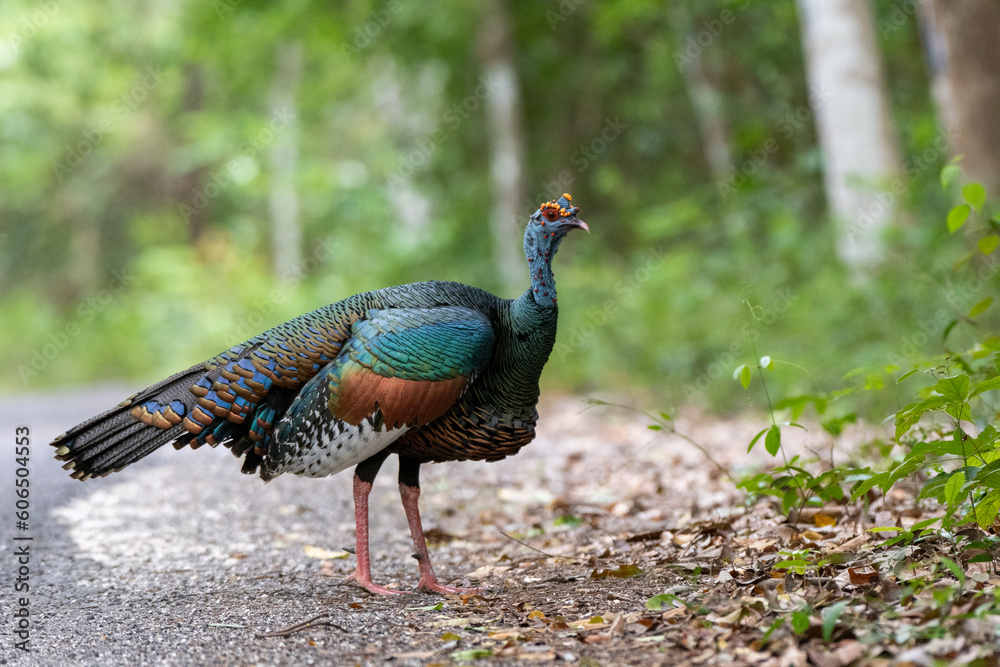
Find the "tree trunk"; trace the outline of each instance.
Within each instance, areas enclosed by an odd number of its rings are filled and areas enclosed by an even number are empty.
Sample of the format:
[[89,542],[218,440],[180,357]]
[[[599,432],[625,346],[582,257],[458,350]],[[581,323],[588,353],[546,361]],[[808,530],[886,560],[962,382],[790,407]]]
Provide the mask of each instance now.
[[485,101],[490,153],[490,170],[494,199],[490,220],[493,238],[495,271],[506,293],[513,297],[522,283],[521,279],[523,260],[519,250],[524,217],[528,212],[519,210],[520,203],[525,199],[524,188],[525,157],[519,84],[514,58],[513,40],[507,0],[494,0],[485,14],[479,39],[480,54],[486,78],[492,84],[492,91]]
[[302,48],[300,43],[278,43],[276,54],[276,65],[272,94],[272,114],[279,112],[290,118],[289,123],[276,132],[269,150],[269,160],[271,169],[270,190],[270,206],[272,225],[272,253],[274,274],[280,280],[287,283],[294,282],[301,278],[302,254],[302,232],[299,214],[299,200],[295,186],[295,178],[298,159],[298,114],[296,96],[298,86],[302,73]]
[[694,55],[687,54],[683,47],[696,33],[692,16],[683,2],[669,3],[670,19],[677,46],[675,60],[683,79],[688,96],[696,113],[698,125],[701,134],[703,154],[715,182],[730,180],[733,169],[729,146],[729,137],[724,110],[724,100],[711,74],[717,63],[719,49],[700,50]]
[[[188,241],[193,246],[197,244],[205,230],[207,204],[204,197],[203,186],[208,169],[204,166],[198,166],[184,174],[177,183],[181,213],[188,227]],[[193,113],[203,110],[205,86],[203,70],[199,63],[184,63],[184,91],[182,101],[182,106],[185,113]]]
[[901,172],[897,143],[890,117],[889,102],[876,40],[873,11],[867,0],[798,0],[810,88],[810,102],[815,115],[819,139],[824,158],[824,183],[831,214],[840,226],[838,249],[842,260],[861,279],[885,260],[884,232],[893,222],[896,184],[890,190],[889,182]]
[[71,261],[69,265],[70,273],[70,281],[77,296],[93,288],[97,282],[101,259],[101,231],[97,223],[79,214],[71,219],[70,224]]
[[953,153],[962,156],[961,165],[964,173],[970,180],[982,183],[991,197],[1000,197],[1000,3],[996,0],[933,0],[920,4],[927,56],[932,77],[932,87],[940,124],[948,137]]

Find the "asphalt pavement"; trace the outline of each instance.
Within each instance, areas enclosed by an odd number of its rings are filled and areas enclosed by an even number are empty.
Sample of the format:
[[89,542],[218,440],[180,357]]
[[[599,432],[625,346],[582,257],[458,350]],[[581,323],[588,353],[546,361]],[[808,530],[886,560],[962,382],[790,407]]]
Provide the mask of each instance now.
[[[319,574],[323,567],[348,572],[349,561],[316,559],[316,554],[334,554],[354,540],[349,473],[321,481],[286,476],[269,483],[241,474],[239,462],[225,449],[174,450],[169,445],[122,472],[81,483],[61,468],[48,442],[60,432],[120,401],[140,387],[106,386],[51,394],[0,397],[0,437],[5,444],[0,469],[0,569],[4,606],[0,664],[50,665],[267,664],[307,663],[321,656],[294,655],[282,640],[262,640],[255,635],[368,594],[352,587],[337,586],[338,578]],[[397,573],[400,585],[412,578],[405,524],[396,494],[394,464],[388,462],[372,496],[374,568],[381,571],[383,582]],[[14,445],[16,428],[30,428],[29,501],[27,527],[18,524],[15,490],[18,462]],[[363,614],[339,622],[343,626],[365,623]],[[357,646],[349,634],[340,648],[348,652]]]

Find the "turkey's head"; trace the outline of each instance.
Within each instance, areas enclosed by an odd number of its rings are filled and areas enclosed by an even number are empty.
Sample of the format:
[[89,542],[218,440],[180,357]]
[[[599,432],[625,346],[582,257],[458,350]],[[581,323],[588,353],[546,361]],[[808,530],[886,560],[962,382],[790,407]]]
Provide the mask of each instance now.
[[544,203],[530,218],[525,232],[524,247],[526,257],[530,263],[539,259],[548,264],[556,252],[563,238],[571,229],[583,229],[589,233],[589,226],[577,217],[579,208],[571,204],[572,197],[565,193],[559,199]]
[[555,308],[556,300],[555,282],[551,267],[551,262],[563,238],[571,229],[583,229],[589,232],[588,225],[577,217],[579,209],[570,203],[572,198],[569,194],[564,194],[559,199],[544,203],[530,218],[524,235],[524,251],[529,267],[532,284],[529,293],[537,304],[546,308]]

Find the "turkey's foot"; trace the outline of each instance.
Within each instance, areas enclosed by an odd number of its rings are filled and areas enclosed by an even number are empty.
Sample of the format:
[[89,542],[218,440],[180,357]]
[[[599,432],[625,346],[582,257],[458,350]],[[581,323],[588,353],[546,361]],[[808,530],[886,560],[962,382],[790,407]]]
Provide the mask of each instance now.
[[438,582],[436,578],[432,575],[431,577],[422,576],[416,588],[417,592],[432,592],[447,595],[474,595],[482,593],[485,589],[481,588],[469,588],[455,587],[444,585]]
[[406,592],[387,588],[374,583],[371,579],[370,575],[365,575],[356,570],[355,572],[341,580],[341,584],[346,584],[353,581],[357,585],[376,595],[392,595],[403,594]]
[[404,509],[408,522],[415,551],[412,557],[418,561],[420,570],[420,577],[416,590],[420,592],[434,592],[445,595],[474,594],[480,593],[483,589],[475,588],[463,588],[447,586],[439,583],[432,568],[418,507],[420,491],[418,477],[420,463],[400,456],[400,478],[399,489]]

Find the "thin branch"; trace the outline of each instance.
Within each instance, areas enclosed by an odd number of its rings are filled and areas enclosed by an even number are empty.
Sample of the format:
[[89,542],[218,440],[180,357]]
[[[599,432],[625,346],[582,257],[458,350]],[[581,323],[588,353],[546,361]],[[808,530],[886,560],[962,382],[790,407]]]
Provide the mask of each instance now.
[[505,537],[531,550],[550,558],[569,560],[585,564],[589,561],[588,560],[574,557],[561,556],[550,554],[534,547],[516,538],[497,528],[498,532]]
[[333,627],[345,633],[349,632],[346,629],[330,621],[326,621],[316,622],[321,619],[330,617],[330,614],[321,614],[312,618],[275,631],[256,635],[257,638],[285,637],[307,630],[319,627]]
[[671,424],[645,411],[623,404],[604,401],[586,395],[586,400],[589,405],[583,411],[598,406],[617,407],[644,416],[660,426],[660,433],[668,433],[684,440],[701,451],[707,460],[717,468],[722,475],[728,478],[732,478],[732,473],[712,457],[708,449],[690,437],[680,432]]

